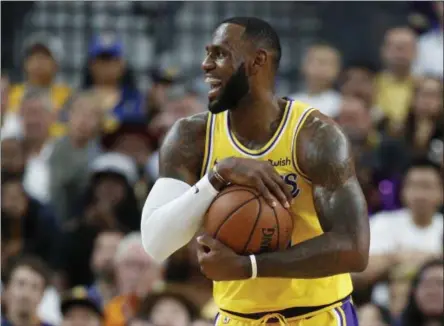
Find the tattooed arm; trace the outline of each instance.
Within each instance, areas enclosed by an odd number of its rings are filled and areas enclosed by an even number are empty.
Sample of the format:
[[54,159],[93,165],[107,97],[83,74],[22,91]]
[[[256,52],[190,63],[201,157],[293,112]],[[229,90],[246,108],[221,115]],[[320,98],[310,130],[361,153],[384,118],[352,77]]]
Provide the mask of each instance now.
[[192,185],[198,181],[204,151],[207,115],[208,114],[199,114],[186,118],[177,121],[168,133],[161,147],[159,155],[159,162],[160,178],[172,178],[180,180]]
[[361,272],[366,268],[368,260],[369,242],[369,224],[366,203],[361,188],[356,178],[349,145],[346,137],[335,123],[330,119],[317,112],[313,112],[307,119],[298,137],[296,148],[299,166],[302,170],[312,181],[314,203],[320,223],[324,233],[321,235],[296,245],[285,251],[257,255],[258,277],[316,278],[351,272]]
[[177,121],[167,136],[160,151],[160,177],[153,187],[145,203],[142,213],[141,228],[142,242],[146,252],[157,261],[161,262],[190,241],[199,229],[202,223],[202,218],[217,193],[208,176],[198,180],[204,149],[207,114],[201,114]]

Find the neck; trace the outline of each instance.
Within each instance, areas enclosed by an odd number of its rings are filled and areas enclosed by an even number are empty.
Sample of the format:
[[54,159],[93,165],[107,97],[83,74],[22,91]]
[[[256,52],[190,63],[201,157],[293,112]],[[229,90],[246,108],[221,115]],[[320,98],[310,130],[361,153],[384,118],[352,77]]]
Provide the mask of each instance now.
[[421,228],[425,228],[431,225],[433,220],[434,212],[432,213],[418,213],[412,212],[414,224],[419,227]]
[[32,314],[19,314],[13,311],[7,313],[7,319],[15,326],[29,326],[36,325],[36,319],[34,315]]
[[229,112],[230,123],[232,132],[241,138],[259,143],[263,143],[269,140],[271,131],[269,125],[278,119],[280,115],[280,108],[277,100],[272,92],[265,92],[255,97],[250,94],[240,101],[235,110]]

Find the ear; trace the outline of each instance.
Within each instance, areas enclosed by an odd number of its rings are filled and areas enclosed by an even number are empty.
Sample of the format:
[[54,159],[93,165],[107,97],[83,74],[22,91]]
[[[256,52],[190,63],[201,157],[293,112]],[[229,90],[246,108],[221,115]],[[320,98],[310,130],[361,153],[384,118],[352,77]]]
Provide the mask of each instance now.
[[269,59],[268,53],[264,50],[263,49],[259,49],[258,51],[257,49],[251,68],[251,72],[252,74],[256,74],[260,69],[264,67]]

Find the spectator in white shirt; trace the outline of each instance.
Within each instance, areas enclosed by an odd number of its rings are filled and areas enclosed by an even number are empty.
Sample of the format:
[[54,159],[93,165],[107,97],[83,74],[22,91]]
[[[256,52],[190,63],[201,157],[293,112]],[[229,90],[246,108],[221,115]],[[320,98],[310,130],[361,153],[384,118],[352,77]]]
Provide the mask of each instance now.
[[48,90],[38,89],[32,89],[25,93],[21,104],[20,113],[21,122],[23,127],[23,137],[26,159],[26,165],[24,179],[24,185],[25,189],[31,196],[44,204],[48,203],[50,199],[49,182],[50,175],[48,162],[52,149],[53,143],[50,139],[50,127],[54,120],[54,115]]
[[435,28],[426,33],[420,37],[418,45],[418,51],[415,68],[415,73],[421,76],[424,75],[431,75],[442,79],[444,75],[444,49],[443,51],[444,44],[443,40],[444,36],[444,2],[440,1],[436,1],[434,4],[435,10],[438,20],[439,25]]
[[[440,167],[430,161],[421,159],[413,163],[408,170],[404,180],[402,198],[406,208],[396,211],[379,213],[373,217],[370,224],[371,230],[370,256],[368,268],[364,272],[353,276],[357,288],[371,285],[383,279],[392,268],[402,266],[407,269],[414,269],[430,258],[442,256],[443,246],[443,215],[437,212],[443,201],[443,184],[440,173]],[[377,286],[373,292],[373,298],[377,304],[386,305],[388,300],[387,286]]]
[[302,65],[302,73],[304,77],[304,87],[303,91],[291,95],[290,98],[304,102],[318,109],[327,116],[334,117],[338,114],[340,99],[340,95],[333,88],[341,68],[341,57],[339,51],[333,47],[325,44],[315,44],[308,49],[304,57]]

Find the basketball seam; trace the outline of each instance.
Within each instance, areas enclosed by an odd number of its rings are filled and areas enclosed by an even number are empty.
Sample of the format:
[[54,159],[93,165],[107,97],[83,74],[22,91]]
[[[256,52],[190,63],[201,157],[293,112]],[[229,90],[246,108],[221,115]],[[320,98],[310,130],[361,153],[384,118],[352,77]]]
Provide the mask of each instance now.
[[277,248],[280,249],[280,235],[279,220],[278,218],[274,207],[272,207],[272,210],[276,221],[277,233]]
[[254,195],[254,196],[258,196],[257,195],[254,191],[252,191],[248,189],[242,188],[240,189],[234,189],[229,191],[225,191],[217,195],[213,201],[217,200],[218,199],[227,194],[232,193],[238,191],[245,191]]
[[[217,238],[219,232],[222,227],[233,215],[234,214],[240,209],[250,202],[258,198],[257,197],[255,194],[255,197],[252,198],[243,203],[232,211],[224,220],[219,226],[214,234],[214,237]],[[234,192],[233,190],[232,192]]]
[[250,233],[248,240],[247,240],[245,245],[242,251],[242,253],[245,253],[245,251],[247,248],[250,242],[255,230],[261,216],[262,207],[262,203],[259,197],[260,196],[256,196],[257,200],[258,198],[259,208],[258,213],[256,217],[255,222],[253,226],[252,230]]

